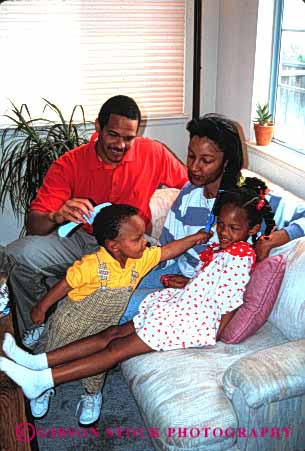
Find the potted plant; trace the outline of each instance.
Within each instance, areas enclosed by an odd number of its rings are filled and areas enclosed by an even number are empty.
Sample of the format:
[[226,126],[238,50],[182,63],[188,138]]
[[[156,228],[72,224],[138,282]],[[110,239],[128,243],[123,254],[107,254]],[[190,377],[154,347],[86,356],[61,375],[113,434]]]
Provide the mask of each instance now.
[[257,116],[254,121],[254,128],[256,139],[256,144],[262,146],[269,145],[271,141],[273,136],[274,124],[272,121],[272,115],[269,111],[268,102],[263,105],[258,103],[256,108],[256,112]]
[[[42,118],[32,119],[27,105],[23,104],[19,109],[12,101],[12,115],[5,115],[12,121],[14,125],[3,130],[0,143],[0,151],[1,155],[0,162],[0,207],[4,208],[7,199],[9,198],[13,212],[17,218],[25,221],[29,206],[42,182],[47,170],[54,161],[67,151],[88,141],[86,134],[88,130],[82,105],[74,105],[69,121],[65,120],[61,111],[56,105],[43,98],[45,103],[43,111],[48,108],[55,112],[57,117],[55,121]],[[77,125],[72,121],[78,108],[82,114],[82,123]]]

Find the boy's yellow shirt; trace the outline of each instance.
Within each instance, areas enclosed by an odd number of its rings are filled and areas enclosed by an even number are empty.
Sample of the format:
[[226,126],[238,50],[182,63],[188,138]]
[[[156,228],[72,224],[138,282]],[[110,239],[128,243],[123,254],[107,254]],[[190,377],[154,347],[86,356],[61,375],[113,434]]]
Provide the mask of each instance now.
[[81,261],[77,261],[67,270],[66,281],[72,289],[69,291],[68,296],[72,301],[80,301],[103,285],[112,288],[123,288],[131,286],[134,290],[141,279],[141,278],[160,262],[161,252],[161,247],[153,247],[145,249],[143,256],[139,259],[127,259],[125,268],[121,268],[120,263],[110,255],[103,246],[97,252],[100,262],[105,263],[109,272],[109,279],[102,282],[99,276],[98,271],[99,262],[96,253],[90,254],[83,257]]

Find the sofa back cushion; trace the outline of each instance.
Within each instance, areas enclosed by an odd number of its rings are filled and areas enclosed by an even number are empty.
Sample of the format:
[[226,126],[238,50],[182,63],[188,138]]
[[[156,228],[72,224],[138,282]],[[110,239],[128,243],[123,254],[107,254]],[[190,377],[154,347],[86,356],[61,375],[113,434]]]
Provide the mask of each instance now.
[[279,292],[277,300],[270,316],[269,321],[281,331],[288,339],[295,340],[305,338],[305,237],[292,241],[281,247],[273,250],[271,254],[282,253],[286,255],[286,269],[282,284]]
[[150,201],[150,208],[152,216],[152,230],[151,235],[154,239],[158,240],[161,234],[164,222],[171,207],[173,203],[176,199],[180,191],[179,189],[173,188],[165,188],[161,189],[157,189],[153,195]]
[[257,264],[252,274],[244,295],[244,302],[222,333],[221,340],[226,343],[239,343],[254,334],[267,320],[276,300],[283,278],[285,270],[285,257],[279,254],[278,256],[270,257]]

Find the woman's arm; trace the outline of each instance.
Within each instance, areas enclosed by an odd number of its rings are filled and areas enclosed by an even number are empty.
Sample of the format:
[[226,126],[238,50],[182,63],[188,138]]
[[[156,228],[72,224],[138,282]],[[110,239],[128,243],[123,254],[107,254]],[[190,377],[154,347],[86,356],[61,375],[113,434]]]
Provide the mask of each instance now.
[[255,244],[255,250],[257,257],[257,261],[261,261],[266,258],[269,254],[272,248],[281,246],[289,242],[290,240],[289,236],[286,230],[282,229],[271,233],[269,236],[261,236]]

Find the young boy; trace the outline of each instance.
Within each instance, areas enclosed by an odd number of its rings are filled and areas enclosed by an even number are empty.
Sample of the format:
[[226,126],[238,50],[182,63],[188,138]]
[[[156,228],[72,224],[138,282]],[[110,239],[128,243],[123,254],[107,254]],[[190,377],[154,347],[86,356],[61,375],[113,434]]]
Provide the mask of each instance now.
[[[33,309],[31,314],[34,324],[43,324],[47,310],[54,304],[65,297],[47,324],[46,330],[47,342],[44,351],[50,351],[81,338],[87,337],[118,323],[128,303],[130,296],[143,276],[147,274],[159,262],[173,258],[199,243],[208,241],[212,234],[201,231],[180,240],[175,241],[164,246],[147,248],[144,237],[145,225],[136,208],[126,205],[119,204],[106,207],[96,216],[93,225],[93,232],[101,248],[96,253],[85,256],[81,261],[77,261],[68,269],[65,279],[57,283],[39,303]],[[79,419],[79,424],[88,426],[93,423],[99,418],[102,402],[101,390],[105,377],[104,373],[81,380],[87,393],[81,398],[82,409]],[[33,417],[42,418],[48,410],[50,396],[55,395],[52,389],[30,402]]]

